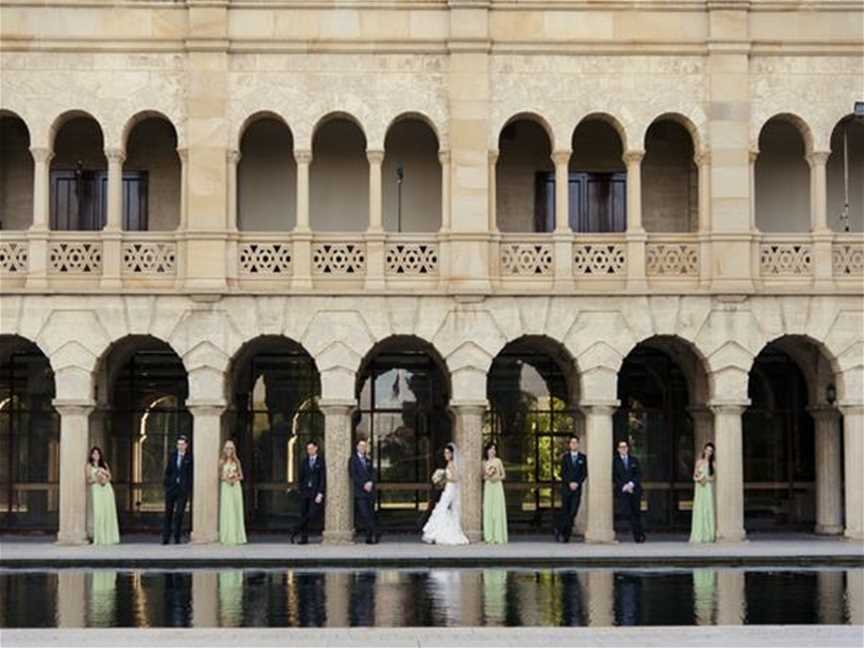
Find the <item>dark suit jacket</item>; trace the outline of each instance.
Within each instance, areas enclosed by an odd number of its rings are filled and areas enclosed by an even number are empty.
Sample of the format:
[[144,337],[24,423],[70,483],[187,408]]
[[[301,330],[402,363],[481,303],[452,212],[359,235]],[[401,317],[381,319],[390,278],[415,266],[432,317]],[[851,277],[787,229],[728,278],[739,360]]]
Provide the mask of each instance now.
[[[353,493],[355,498],[366,499],[370,499],[374,498],[374,468],[371,460],[367,455],[363,462],[355,451],[349,461],[349,473],[353,486]],[[365,483],[370,481],[373,482],[373,489],[369,492],[365,491],[363,487]]]
[[613,461],[613,479],[615,486],[616,495],[622,495],[622,489],[625,484],[632,481],[634,484],[634,495],[640,496],[642,490],[641,481],[641,470],[639,462],[633,455],[628,455],[628,466],[626,469],[622,460],[619,454],[616,452]]
[[561,456],[561,490],[564,495],[570,492],[569,483],[576,482],[581,485],[588,478],[587,456],[579,451],[575,464],[572,460],[569,450]]
[[326,469],[324,460],[319,454],[316,458],[315,467],[310,470],[309,465],[309,455],[303,457],[300,468],[300,473],[298,483],[300,496],[312,498],[319,494],[324,494],[326,490]]
[[193,486],[193,458],[191,452],[187,451],[184,455],[179,471],[177,467],[177,452],[176,450],[170,454],[165,467],[164,482],[165,492],[180,491],[187,494],[191,493]]

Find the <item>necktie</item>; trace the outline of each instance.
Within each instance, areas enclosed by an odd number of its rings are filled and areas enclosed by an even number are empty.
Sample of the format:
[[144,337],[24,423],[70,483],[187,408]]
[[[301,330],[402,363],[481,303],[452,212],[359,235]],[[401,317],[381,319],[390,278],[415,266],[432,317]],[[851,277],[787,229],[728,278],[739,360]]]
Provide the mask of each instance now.
[[180,469],[182,461],[183,456],[179,452],[177,455],[177,483],[181,482],[180,481]]

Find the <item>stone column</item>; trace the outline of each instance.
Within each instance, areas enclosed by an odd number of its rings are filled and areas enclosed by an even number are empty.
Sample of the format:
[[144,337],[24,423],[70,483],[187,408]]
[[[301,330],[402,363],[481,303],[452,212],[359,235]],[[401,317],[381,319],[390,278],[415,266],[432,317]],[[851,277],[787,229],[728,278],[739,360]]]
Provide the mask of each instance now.
[[451,406],[456,416],[455,437],[454,441],[461,456],[463,474],[460,475],[461,515],[463,530],[470,542],[480,542],[482,538],[482,420],[486,407],[486,402],[474,402],[452,403]]
[[815,434],[816,519],[815,533],[819,534],[832,535],[843,533],[843,508],[842,463],[840,436],[840,413],[835,407],[823,407],[810,408],[810,413],[814,420]]
[[581,408],[585,418],[588,465],[588,517],[585,541],[593,543],[610,543],[615,541],[612,475],[613,441],[613,423],[612,418],[618,403],[588,404]]
[[347,628],[351,626],[351,589],[353,574],[345,571],[330,571],[325,573],[325,600],[327,623],[328,628]]
[[312,238],[310,226],[309,191],[309,171],[312,158],[312,151],[306,150],[295,150],[294,155],[297,167],[296,206],[296,221],[292,241],[292,288],[296,290],[307,290],[312,288],[311,270],[312,258]]
[[215,543],[218,539],[219,489],[218,463],[221,446],[221,418],[225,408],[224,402],[204,403],[187,402],[187,407],[193,417],[193,436],[191,446],[194,462],[192,509],[193,514],[191,539],[193,543]]
[[[57,574],[57,595],[56,620],[58,628],[74,628],[78,629],[86,627],[86,608],[87,598],[86,583],[87,571],[60,569]],[[83,466],[80,471],[83,479]]]
[[102,276],[100,280],[100,288],[116,289],[121,286],[122,241],[123,199],[123,163],[125,159],[125,154],[123,150],[118,148],[105,149],[105,155],[108,162],[107,197],[106,201],[107,209],[106,222],[103,228],[102,237]]
[[623,157],[627,170],[627,227],[626,231],[627,247],[627,267],[628,289],[632,291],[643,291],[647,289],[645,265],[645,250],[647,238],[642,222],[641,163],[645,153],[641,150],[632,150],[624,153]]
[[554,229],[555,233],[570,233],[569,216],[569,162],[571,155],[571,150],[561,150],[553,152],[551,156],[555,166],[555,220]]
[[47,230],[49,226],[50,204],[50,165],[54,155],[53,151],[48,148],[32,147],[30,151],[34,161],[33,208],[31,230]]
[[710,234],[711,230],[711,200],[710,177],[711,172],[710,157],[710,152],[706,150],[696,154],[694,160],[698,170],[698,225],[697,229],[699,238],[699,275],[700,285],[707,288],[710,284],[712,267]]
[[438,157],[441,169],[441,225],[439,231],[441,233],[446,233],[450,231],[451,227],[450,192],[450,152],[446,150],[442,150],[438,152]]
[[55,410],[60,414],[60,480],[59,489],[60,499],[57,543],[74,545],[87,543],[86,526],[86,505],[87,489],[84,476],[84,467],[87,461],[87,453],[89,449],[89,417],[94,408],[94,404],[89,402],[62,401],[55,399],[53,403]]
[[295,150],[294,155],[297,168],[296,183],[296,222],[294,232],[306,232],[310,231],[309,191],[309,171],[312,158],[312,151],[308,150]]
[[28,233],[28,269],[25,286],[29,288],[45,289],[48,284],[50,195],[50,164],[54,153],[48,148],[35,147],[30,149],[34,162],[33,206],[32,223]]
[[178,230],[183,231],[187,230],[189,225],[188,220],[188,148],[177,147],[177,151],[180,162],[181,175],[180,194],[180,212]]
[[606,569],[593,569],[587,572],[588,627],[611,627],[615,625],[615,596],[614,571]]
[[629,150],[623,154],[622,158],[626,165],[627,176],[626,181],[627,185],[626,189],[627,199],[626,205],[627,211],[627,234],[640,234],[645,232],[642,222],[641,164],[646,151],[640,150]]
[[383,290],[385,286],[385,249],[386,239],[384,234],[383,221],[382,194],[382,164],[386,152],[379,150],[367,150],[367,159],[369,163],[369,225],[365,236],[366,246],[366,275],[364,285],[367,291]]
[[488,231],[494,233],[498,233],[497,218],[497,162],[499,155],[499,151],[495,150],[488,153]]
[[238,216],[237,192],[238,182],[238,165],[241,158],[241,154],[239,150],[231,149],[226,152],[226,161],[228,166],[227,173],[227,218],[226,229],[230,232],[237,232],[239,229]]
[[746,406],[742,404],[724,403],[711,406],[714,416],[715,447],[717,452],[716,469],[717,537],[718,541],[738,542],[746,539],[743,522],[744,516],[742,421],[741,416]]
[[216,628],[220,626],[220,615],[219,610],[220,606],[219,577],[220,573],[213,570],[194,570],[191,576],[192,584],[191,601],[192,605],[191,624],[193,628]]
[[859,568],[846,570],[846,590],[847,606],[849,611],[850,623],[853,625],[864,625],[864,570]]
[[749,149],[748,153],[749,193],[749,215],[750,213],[749,225],[752,232],[757,232],[756,219],[755,184],[755,166],[759,153],[759,149]]
[[351,542],[353,537],[353,499],[348,471],[348,463],[351,453],[352,444],[351,435],[351,414],[357,404],[352,401],[340,401],[320,400],[319,407],[325,418],[324,456],[327,469],[327,488],[325,496],[325,523],[323,537],[323,542],[327,544],[346,544]]
[[827,182],[826,165],[831,151],[813,151],[806,156],[810,169],[810,191],[811,213],[811,231],[817,233],[830,232],[827,222]]
[[844,441],[845,516],[845,536],[857,540],[864,539],[864,472],[862,468],[864,464],[864,404],[841,404],[840,409],[843,415]]
[[123,174],[123,164],[125,160],[125,152],[119,148],[109,148],[104,151],[108,164],[107,193],[107,214],[104,229],[108,231],[122,230],[123,184],[122,180]]
[[383,231],[382,188],[382,164],[386,153],[382,150],[367,150],[366,154],[369,165],[369,199],[368,232],[378,233]]

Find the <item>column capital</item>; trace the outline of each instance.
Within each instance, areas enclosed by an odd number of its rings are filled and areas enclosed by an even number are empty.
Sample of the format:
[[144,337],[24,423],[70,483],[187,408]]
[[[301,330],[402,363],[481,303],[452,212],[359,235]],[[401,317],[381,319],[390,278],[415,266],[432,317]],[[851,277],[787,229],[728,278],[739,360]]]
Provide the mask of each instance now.
[[701,167],[704,165],[710,165],[711,158],[711,154],[710,150],[706,149],[695,153],[693,159],[697,167]]
[[318,404],[318,408],[326,417],[349,416],[357,406],[356,401],[352,400],[330,399],[319,399]]
[[311,150],[306,150],[302,149],[298,150],[295,149],[293,153],[295,161],[298,165],[301,164],[311,164],[313,158],[313,154]]
[[488,407],[488,401],[480,399],[482,400],[450,401],[450,408],[459,415],[484,414]]
[[813,151],[804,156],[811,168],[820,166],[824,167],[827,163],[828,159],[831,155],[831,151],[824,151],[819,150]]
[[687,412],[694,418],[704,417],[709,416],[713,416],[712,409],[707,405],[695,405],[687,408]]
[[756,159],[757,159],[760,152],[758,148],[751,148],[748,152],[748,157],[749,161],[751,164],[755,163]]
[[40,163],[48,163],[54,158],[54,152],[50,148],[44,147],[30,147],[31,154],[35,162]]
[[716,415],[739,416],[746,410],[749,405],[749,402],[745,403],[737,402],[714,402],[708,404],[709,409]]
[[240,151],[237,149],[227,149],[226,152],[226,159],[229,164],[237,164],[240,160],[242,156]]
[[176,149],[178,155],[182,162],[188,162],[188,147],[182,147],[178,146]]
[[492,150],[488,151],[488,162],[491,164],[496,164],[499,156],[499,151],[497,150]]
[[377,149],[367,149],[366,154],[367,159],[370,164],[375,164],[379,165],[383,162],[385,155],[385,151]]
[[845,416],[864,416],[864,403],[855,403],[841,402],[838,406],[841,413]]
[[616,400],[615,401],[601,402],[585,402],[580,404],[577,409],[586,416],[612,416],[617,410],[620,405],[620,401]]
[[552,152],[551,157],[556,166],[560,164],[569,164],[570,159],[572,154],[572,150],[566,149],[568,150],[557,150]]
[[624,152],[622,156],[622,160],[628,165],[633,164],[640,164],[645,155],[645,151],[640,149],[633,149]]
[[92,401],[82,400],[58,399],[52,399],[52,405],[57,412],[63,417],[80,416],[89,416],[91,412],[95,409],[96,404]]
[[226,409],[226,402],[217,400],[215,401],[204,401],[186,400],[186,409],[191,413],[193,417],[221,416]]
[[451,160],[451,155],[450,151],[445,149],[446,150],[439,150],[438,155],[439,163],[443,166],[449,164]]
[[110,164],[112,162],[121,164],[125,161],[126,157],[125,151],[121,148],[117,147],[113,147],[104,149],[104,154]]
[[841,411],[835,406],[824,404],[813,406],[807,408],[808,412],[814,420],[819,421],[820,419],[827,421],[839,419],[841,415]]

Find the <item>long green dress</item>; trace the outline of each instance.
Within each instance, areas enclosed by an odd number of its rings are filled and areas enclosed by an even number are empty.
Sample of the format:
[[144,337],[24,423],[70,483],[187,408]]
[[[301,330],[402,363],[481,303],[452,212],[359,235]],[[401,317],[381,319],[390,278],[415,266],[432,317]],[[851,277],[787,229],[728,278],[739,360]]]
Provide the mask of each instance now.
[[226,461],[222,467],[222,477],[220,489],[219,537],[221,544],[243,544],[247,542],[245,531],[243,499],[242,489],[240,481],[230,483],[224,480],[230,476],[238,474],[238,468],[236,463]]
[[699,462],[694,472],[694,497],[692,515],[690,543],[714,543],[716,534],[715,519],[714,488],[713,489],[714,476],[709,476],[707,462]]
[[93,544],[98,545],[116,544],[120,543],[115,494],[110,481],[100,485],[96,480],[99,468],[90,464],[88,468],[91,481],[90,489],[93,517]]
[[500,459],[496,458],[489,461],[485,461],[483,465],[484,488],[483,503],[483,535],[485,543],[494,544],[503,544],[508,542],[506,503],[503,486],[503,481],[505,474],[503,464]]

